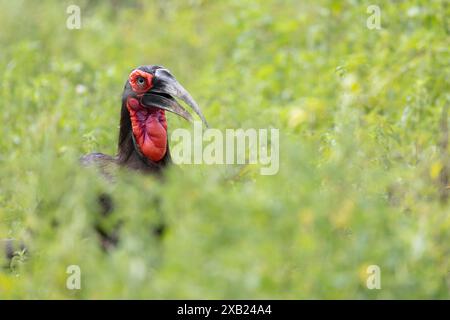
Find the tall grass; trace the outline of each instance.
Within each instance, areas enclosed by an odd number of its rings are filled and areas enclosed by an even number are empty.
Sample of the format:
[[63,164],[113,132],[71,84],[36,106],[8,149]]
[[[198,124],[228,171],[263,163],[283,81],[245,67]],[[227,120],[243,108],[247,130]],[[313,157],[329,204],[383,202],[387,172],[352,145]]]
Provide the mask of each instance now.
[[[29,255],[19,257],[0,271],[0,298],[359,298],[450,298],[450,218],[448,172],[450,167],[447,138],[449,93],[449,9],[446,1],[379,1],[382,29],[370,31],[366,26],[368,1],[148,1],[76,2],[81,8],[82,26],[80,30],[66,29],[68,1],[0,1],[0,238],[22,239],[29,247]],[[213,128],[280,128],[280,170],[276,176],[261,176],[257,165],[195,166],[171,166],[164,180],[120,170],[113,185],[95,171],[80,167],[78,157],[94,150],[112,154],[116,152],[121,92],[129,71],[140,64],[160,64],[168,67],[200,104]],[[100,247],[94,224],[112,229],[119,220],[123,223],[118,247],[106,254]],[[108,193],[116,204],[110,218],[100,218],[97,200],[99,193]],[[368,265],[380,266],[382,290],[369,290],[366,285]],[[81,290],[66,289],[68,265],[81,266]],[[151,235],[151,227],[164,222],[168,227],[161,240]],[[175,116],[169,115],[169,131],[181,126],[190,127]]]

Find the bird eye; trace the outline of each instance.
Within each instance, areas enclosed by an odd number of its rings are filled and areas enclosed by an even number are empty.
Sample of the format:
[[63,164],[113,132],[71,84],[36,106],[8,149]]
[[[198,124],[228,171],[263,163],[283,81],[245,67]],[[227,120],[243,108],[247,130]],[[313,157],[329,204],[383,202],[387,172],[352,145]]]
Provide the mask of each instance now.
[[134,69],[130,74],[128,79],[128,83],[130,84],[133,91],[139,94],[141,94],[147,91],[152,87],[152,83],[153,75],[144,71],[138,69]]
[[145,79],[142,77],[138,77],[137,79],[137,83],[140,85],[144,85],[145,83]]

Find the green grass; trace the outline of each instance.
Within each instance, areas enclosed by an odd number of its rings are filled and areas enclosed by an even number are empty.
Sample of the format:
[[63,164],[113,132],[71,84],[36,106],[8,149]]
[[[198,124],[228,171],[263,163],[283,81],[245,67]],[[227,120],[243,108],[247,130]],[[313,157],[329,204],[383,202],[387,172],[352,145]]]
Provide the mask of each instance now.
[[[0,270],[0,299],[23,298],[327,298],[386,299],[397,298],[450,298],[450,208],[448,199],[449,151],[444,146],[449,100],[449,6],[447,1],[380,1],[382,30],[369,30],[366,25],[368,1],[179,1],[101,2],[76,1],[81,8],[82,27],[79,31],[66,29],[66,7],[74,1],[0,1],[0,238],[22,238],[31,248],[27,259],[16,259],[11,267]],[[258,166],[226,166],[188,165],[171,167],[164,181],[130,172],[118,172],[117,182],[111,185],[95,171],[80,167],[78,157],[94,150],[114,154],[116,150],[121,93],[129,71],[140,64],[160,64],[168,67],[201,105],[212,128],[280,128],[280,172],[274,176],[260,176]],[[112,195],[116,206],[112,217],[102,222],[107,228],[120,219],[124,220],[119,247],[106,255],[100,248],[93,226],[98,220],[97,196],[101,191]],[[79,264],[82,275],[82,290],[66,289],[66,267]],[[382,290],[366,289],[366,267],[373,264],[380,266]],[[169,226],[161,241],[149,234],[149,227],[163,221]],[[170,114],[169,129],[188,125]]]

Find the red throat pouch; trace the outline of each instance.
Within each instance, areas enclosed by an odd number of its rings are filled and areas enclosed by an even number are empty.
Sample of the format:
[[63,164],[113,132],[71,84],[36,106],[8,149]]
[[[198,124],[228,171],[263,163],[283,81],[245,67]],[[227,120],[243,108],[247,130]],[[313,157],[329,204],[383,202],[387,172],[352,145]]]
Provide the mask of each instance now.
[[147,158],[154,162],[160,161],[165,155],[167,151],[167,123],[164,110],[157,108],[153,108],[143,107],[136,98],[129,98],[126,105],[130,114],[130,118],[132,125],[132,129],[135,140],[142,154]]

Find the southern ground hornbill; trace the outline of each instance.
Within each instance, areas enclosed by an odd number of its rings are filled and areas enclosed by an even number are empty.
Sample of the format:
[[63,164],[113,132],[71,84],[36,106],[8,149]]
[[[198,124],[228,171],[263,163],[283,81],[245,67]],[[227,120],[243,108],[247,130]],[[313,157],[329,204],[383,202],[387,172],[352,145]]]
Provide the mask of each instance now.
[[[171,162],[167,129],[166,111],[174,113],[189,121],[193,121],[191,115],[177,102],[176,98],[180,99],[190,106],[201,119],[207,127],[207,123],[196,102],[191,96],[166,68],[159,66],[140,66],[131,72],[125,84],[122,100],[121,115],[118,142],[118,154],[114,156],[107,155],[100,153],[92,153],[80,158],[83,165],[98,165],[107,176],[109,174],[103,170],[111,164],[122,166],[145,173],[161,174],[162,170]],[[112,232],[107,232],[97,225],[96,229],[100,236],[103,247],[107,249],[117,243],[117,228]],[[104,216],[108,216],[113,209],[113,202],[107,194],[101,194],[98,200]],[[161,234],[164,228],[163,224],[153,229],[157,236]]]
[[131,72],[126,82],[123,93],[117,156],[111,156],[98,153],[92,153],[85,156],[80,160],[86,165],[93,164],[106,165],[113,163],[147,173],[159,173],[171,161],[168,141],[167,126],[165,111],[173,112],[191,122],[192,116],[179,104],[175,98],[179,98],[189,105],[199,116],[207,127],[206,121],[197,104],[191,96],[178,82],[166,68],[159,66],[140,66]]
[[[118,152],[116,156],[112,156],[99,153],[92,153],[81,157],[81,163],[86,166],[95,165],[103,169],[112,165],[118,165],[149,174],[155,174],[160,175],[163,169],[171,162],[167,130],[167,123],[165,111],[173,112],[191,122],[192,116],[177,102],[176,97],[190,106],[207,127],[207,123],[196,102],[191,96],[166,68],[159,66],[140,66],[131,72],[125,84],[122,99],[120,125],[118,143]],[[95,227],[100,236],[103,247],[107,249],[117,242],[117,229],[111,233],[104,231],[100,226]],[[9,261],[14,255],[15,248],[20,251],[26,248],[20,242],[7,239],[0,242]],[[102,214],[107,216],[113,209],[113,202],[107,194],[101,194],[99,198],[99,203],[102,209]],[[162,232],[163,224],[154,230],[158,234]],[[107,175],[107,169],[103,172]]]

